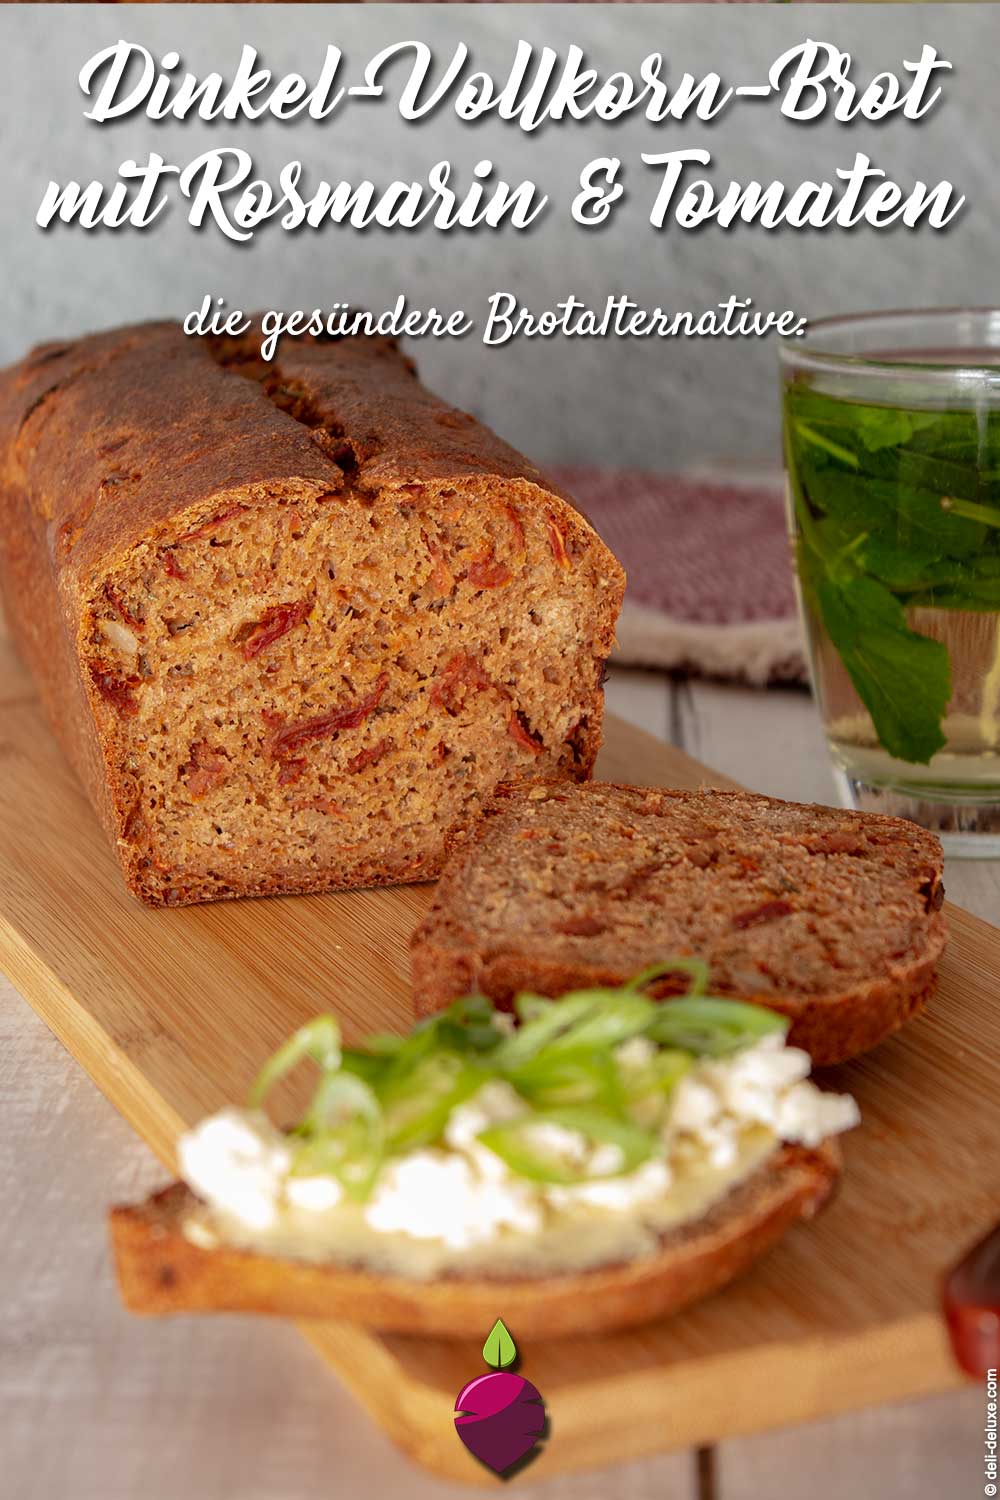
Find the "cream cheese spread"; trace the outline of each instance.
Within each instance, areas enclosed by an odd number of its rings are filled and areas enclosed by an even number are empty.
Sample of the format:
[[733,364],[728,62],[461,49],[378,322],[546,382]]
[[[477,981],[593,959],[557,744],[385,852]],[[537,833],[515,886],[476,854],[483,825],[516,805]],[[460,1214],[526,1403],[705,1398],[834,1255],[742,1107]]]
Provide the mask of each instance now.
[[[858,1123],[859,1111],[851,1097],[824,1093],[808,1080],[810,1057],[772,1035],[721,1059],[697,1059],[675,1087],[657,1154],[629,1173],[609,1176],[622,1166],[621,1150],[545,1120],[530,1128],[532,1149],[569,1164],[591,1179],[563,1186],[520,1177],[477,1138],[484,1129],[525,1115],[526,1103],[508,1083],[493,1079],[451,1113],[441,1143],[386,1160],[366,1201],[348,1199],[335,1177],[295,1175],[291,1145],[262,1112],[225,1108],[182,1137],[179,1146],[180,1173],[203,1202],[184,1224],[189,1239],[205,1247],[223,1243],[316,1261],[338,1261],[427,1278],[448,1271],[533,1272],[569,1270],[650,1252],[666,1229],[704,1215],[716,1201],[755,1171],[783,1140],[811,1146]],[[656,1048],[638,1037],[616,1049],[621,1068],[643,1068]]]

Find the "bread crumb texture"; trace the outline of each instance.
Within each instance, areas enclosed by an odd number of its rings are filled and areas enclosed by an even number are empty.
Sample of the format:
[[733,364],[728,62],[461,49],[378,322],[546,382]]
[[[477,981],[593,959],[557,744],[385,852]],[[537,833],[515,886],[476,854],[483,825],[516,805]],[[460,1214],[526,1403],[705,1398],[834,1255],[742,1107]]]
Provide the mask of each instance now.
[[170,324],[124,330],[38,351],[0,383],[0,427],[5,435],[2,582],[18,645],[38,678],[49,717],[116,841],[130,887],[148,903],[175,904],[235,895],[380,884],[431,877],[440,866],[445,828],[470,816],[499,780],[534,773],[572,780],[588,776],[600,741],[601,677],[624,587],[621,569],[584,520],[530,465],[470,417],[441,403],[418,383],[412,364],[387,340],[302,342],[268,366],[259,359],[259,339],[195,341]]
[[[499,788],[479,822],[453,832],[453,857],[413,941],[414,982],[419,1008],[427,1013],[476,988],[504,1005],[522,988],[552,995],[589,983],[620,984],[645,967],[675,955],[699,956],[709,964],[711,993],[761,1003],[790,1016],[790,1041],[811,1051],[814,1061],[833,1062],[874,1044],[927,1001],[945,939],[941,846],[934,836],[901,819],[796,804],[740,792],[658,790],[596,783],[580,788],[540,783]],[[653,987],[660,997],[685,991],[690,978],[679,971]]]

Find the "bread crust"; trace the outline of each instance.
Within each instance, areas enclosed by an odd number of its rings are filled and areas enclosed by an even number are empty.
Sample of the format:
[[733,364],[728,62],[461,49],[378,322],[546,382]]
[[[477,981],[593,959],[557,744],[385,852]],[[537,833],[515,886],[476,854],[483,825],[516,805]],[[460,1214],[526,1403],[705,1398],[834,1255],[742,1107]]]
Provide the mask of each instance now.
[[656,1254],[633,1261],[560,1276],[537,1278],[468,1278],[452,1276],[426,1281],[346,1267],[282,1260],[241,1250],[200,1248],[184,1237],[180,1223],[196,1201],[184,1183],[175,1183],[139,1205],[112,1208],[109,1223],[122,1299],[129,1310],[140,1314],[222,1311],[353,1321],[384,1331],[462,1338],[487,1325],[500,1309],[521,1337],[535,1338],[608,1332],[653,1320],[702,1299],[742,1274],[798,1220],[810,1218],[830,1199],[840,1172],[840,1148],[828,1141],[815,1150],[784,1144],[744,1182],[736,1186],[701,1220],[665,1233]]
[[[291,340],[270,366],[259,361],[259,332],[226,341],[186,337],[178,324],[162,322],[117,329],[68,343],[43,345],[0,375],[0,583],[15,644],[37,682],[46,716],[116,848],[130,890],[151,904],[411,881],[435,875],[439,859],[290,873],[246,863],[246,879],[227,888],[218,882],[180,881],[166,896],[151,886],[129,827],[136,797],[123,772],[124,744],[85,665],[89,606],[102,580],[139,548],[148,549],[232,505],[250,510],[276,502],[317,501],[332,495],[362,506],[374,496],[447,481],[457,486],[512,485],[520,504],[542,506],[556,518],[567,542],[600,559],[610,585],[591,622],[595,656],[608,656],[625,582],[620,568],[570,501],[524,458],[467,414],[450,407],[421,386],[412,363],[389,339]],[[601,741],[602,693],[597,681],[582,711],[573,775],[588,776]]]
[[[479,992],[506,1007],[520,990],[556,997],[576,988],[622,985],[632,974],[615,961],[583,963],[519,949],[516,930],[502,946],[482,947],[477,935],[452,921],[451,893],[463,889],[469,865],[477,859],[478,842],[489,822],[530,791],[530,783],[500,786],[487,802],[477,823],[452,828],[446,841],[448,858],[431,906],[411,936],[411,973],[417,1014],[424,1017],[440,1010],[462,995]],[[918,956],[838,992],[812,995],[754,991],[752,987],[718,991],[778,1011],[790,1019],[789,1044],[806,1049],[817,1066],[836,1064],[875,1046],[923,1009],[935,992],[937,965],[947,941],[947,926],[941,910],[943,859],[938,841],[913,825],[879,814],[848,813],[787,802],[786,807],[814,815],[818,824],[825,818],[856,820],[861,824],[906,832],[923,857],[921,877],[928,885],[922,949]],[[736,811],[754,801],[774,804],[775,800],[740,791],[664,792],[664,797],[705,798]],[[623,784],[591,783],[588,790],[635,791]],[[654,986],[651,992],[664,997],[671,991]],[[665,956],[650,950],[648,963]]]

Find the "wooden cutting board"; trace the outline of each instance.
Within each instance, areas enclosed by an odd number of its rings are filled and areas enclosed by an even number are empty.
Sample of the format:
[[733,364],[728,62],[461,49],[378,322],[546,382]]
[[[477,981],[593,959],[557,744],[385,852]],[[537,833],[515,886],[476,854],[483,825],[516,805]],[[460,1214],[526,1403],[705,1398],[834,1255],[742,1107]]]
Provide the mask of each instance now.
[[[846,1180],[836,1203],[813,1225],[799,1228],[742,1282],[681,1316],[614,1337],[570,1339],[524,1347],[522,1370],[545,1394],[551,1421],[551,1437],[530,1476],[607,1463],[957,1386],[961,1378],[951,1362],[936,1304],[938,1274],[1000,1213],[1000,1197],[990,1165],[997,1138],[990,1098],[1000,1066],[1000,931],[952,907],[952,939],[932,1012],[869,1056],[828,1075],[860,1100],[865,1125],[845,1141]],[[408,1027],[407,938],[429,897],[427,888],[229,903],[172,911],[148,911],[129,899],[88,805],[40,720],[29,683],[0,639],[0,965],[170,1170],[176,1133],[225,1102],[241,1100],[262,1059],[300,1023],[323,1008],[337,1011],[351,1040],[369,1030]],[[457,1440],[452,1425],[454,1396],[481,1369],[482,1327],[460,1343],[381,1337],[350,1326],[324,1323],[301,1328],[382,1427],[417,1460],[439,1473],[476,1483],[485,1476]],[[684,786],[727,783],[678,751],[612,719],[599,771],[607,778]]]

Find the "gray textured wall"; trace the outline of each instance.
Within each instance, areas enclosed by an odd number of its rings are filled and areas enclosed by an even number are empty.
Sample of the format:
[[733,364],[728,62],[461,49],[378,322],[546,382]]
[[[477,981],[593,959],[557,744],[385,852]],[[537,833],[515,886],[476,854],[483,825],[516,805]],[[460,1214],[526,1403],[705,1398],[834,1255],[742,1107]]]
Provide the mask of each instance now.
[[[861,307],[997,301],[999,192],[992,161],[1000,135],[995,77],[1000,7],[395,6],[282,7],[224,6],[3,7],[0,16],[0,97],[5,117],[2,218],[4,254],[0,356],[14,358],[33,341],[117,322],[187,311],[209,289],[244,307],[328,305],[336,299],[383,307],[401,290],[415,303],[480,309],[490,291],[509,287],[531,306],[547,307],[571,290],[588,300],[626,289],[640,301],[700,309],[736,291],[767,307],[793,306],[810,315]],[[493,122],[461,128],[448,110],[409,128],[387,107],[348,109],[328,124],[209,126],[197,121],[152,126],[143,116],[101,127],[84,120],[75,76],[91,52],[121,37],[142,41],[156,54],[174,46],[193,69],[231,71],[244,40],[258,46],[271,69],[309,71],[323,43],[338,42],[353,62],[405,35],[442,45],[466,39],[479,63],[501,67],[519,36],[562,48],[576,40],[602,70],[633,65],[650,49],[666,50],[674,71],[718,69],[730,82],[762,76],[778,52],[811,34],[854,51],[862,77],[916,55],[929,40],[957,65],[944,103],[923,125],[792,126],[769,107],[738,108],[711,126],[684,122],[659,131],[643,120],[550,127],[531,137]],[[490,351],[471,338],[424,343],[418,352],[427,379],[537,457],[667,465],[771,448],[776,430],[774,346],[762,341],[522,340]],[[194,234],[179,207],[145,233],[36,229],[33,216],[47,179],[114,177],[121,159],[145,156],[153,144],[168,160],[183,161],[214,144],[245,144],[266,175],[300,154],[315,173],[337,178],[419,176],[440,156],[466,168],[490,155],[512,179],[531,175],[558,197],[558,210],[529,233],[358,233],[338,229],[289,235],[270,227],[241,249],[213,230]],[[947,233],[702,231],[655,233],[638,203],[598,234],[581,230],[568,216],[572,182],[590,157],[706,144],[728,179],[825,177],[864,149],[899,180],[953,178],[969,196],[970,208]]]

